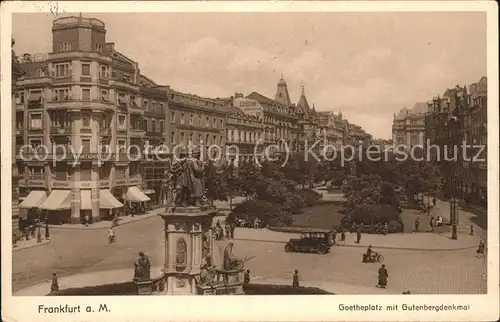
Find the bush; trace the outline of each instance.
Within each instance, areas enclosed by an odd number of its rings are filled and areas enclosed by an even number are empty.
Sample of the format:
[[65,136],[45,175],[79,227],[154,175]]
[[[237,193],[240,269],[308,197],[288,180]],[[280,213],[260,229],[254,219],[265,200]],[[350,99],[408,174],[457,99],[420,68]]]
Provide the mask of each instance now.
[[79,288],[71,288],[60,290],[56,292],[48,294],[46,296],[82,296],[86,295],[91,296],[99,296],[122,295],[137,295],[137,287],[134,282],[124,282],[122,283],[106,284],[94,286],[90,286]]
[[256,217],[266,225],[278,225],[276,226],[290,225],[292,222],[291,214],[288,212],[282,209],[281,205],[262,200],[252,199],[254,200],[247,200],[237,205],[228,216],[227,220],[230,222],[235,222],[237,218],[245,218],[248,220],[253,221]]
[[306,295],[321,294],[325,295],[328,294],[332,295],[333,293],[328,292],[322,289],[313,287],[293,287],[289,285],[283,285],[261,284],[253,284],[244,284],[243,289],[246,295]]
[[348,220],[352,223],[353,222],[366,224],[383,223],[392,221],[396,221],[403,225],[401,220],[399,216],[399,211],[395,208],[391,206],[387,205],[379,204],[369,204],[365,205],[361,205],[357,206],[350,212],[348,216]]
[[[99,296],[122,295],[137,295],[137,289],[135,283],[131,282],[127,282],[123,283],[109,284],[77,288],[72,288],[61,290],[55,293],[47,294],[47,296]],[[324,294],[334,294],[321,289],[313,287],[301,287],[295,288],[291,286],[287,285],[257,284],[243,284],[243,290],[246,295],[301,295]]]

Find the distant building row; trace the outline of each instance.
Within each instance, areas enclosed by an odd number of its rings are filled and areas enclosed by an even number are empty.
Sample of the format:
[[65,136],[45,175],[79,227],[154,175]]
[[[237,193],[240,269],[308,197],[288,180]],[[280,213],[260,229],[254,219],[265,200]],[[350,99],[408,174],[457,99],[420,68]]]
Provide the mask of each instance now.
[[[438,163],[445,181],[444,193],[449,196],[453,195],[451,190],[455,189],[457,198],[462,198],[471,203],[475,203],[485,206],[487,201],[487,77],[482,77],[479,81],[468,86],[447,89],[441,97],[439,96],[426,103],[418,103],[410,110],[402,109],[394,118],[392,129],[394,143],[409,146],[423,146],[429,149],[431,158]],[[454,145],[458,147],[458,162],[444,161],[444,154],[447,153],[450,160]],[[462,142],[468,146],[478,145],[466,149],[465,161],[462,157]]]

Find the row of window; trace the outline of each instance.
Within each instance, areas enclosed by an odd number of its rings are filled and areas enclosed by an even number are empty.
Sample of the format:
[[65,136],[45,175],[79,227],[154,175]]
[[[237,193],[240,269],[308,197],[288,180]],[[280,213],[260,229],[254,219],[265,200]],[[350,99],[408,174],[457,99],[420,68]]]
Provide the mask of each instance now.
[[[187,124],[193,126],[199,126],[224,129],[224,124],[222,119],[213,118],[213,121],[207,115],[204,119],[201,115],[190,114],[188,120]],[[170,115],[170,122],[173,124],[177,123],[176,112],[172,111]],[[186,117],[185,113],[180,113],[180,117],[179,122],[181,124],[186,124]]]
[[[141,173],[139,165],[135,163],[132,163],[127,166],[115,166],[115,179],[117,180],[136,177],[140,175]],[[51,167],[52,179],[59,181],[72,181],[74,174],[74,168],[63,164],[59,166]],[[45,168],[42,166],[30,166],[25,169],[21,166],[19,169],[20,176],[23,177],[26,173],[26,177],[30,180],[44,180],[46,176]],[[80,164],[79,175],[79,181],[89,181],[93,180],[92,175],[92,162],[83,162]],[[112,165],[108,163],[101,166],[98,170],[100,180],[110,180]],[[128,169],[128,175],[126,174]]]
[[260,133],[258,132],[253,132],[243,131],[228,129],[226,132],[226,136],[228,141],[233,142],[257,142],[260,138]]
[[[68,52],[72,51],[72,43],[68,41],[62,41],[59,46],[60,52]],[[102,45],[99,43],[95,43],[94,46],[94,51],[100,53],[102,52]]]

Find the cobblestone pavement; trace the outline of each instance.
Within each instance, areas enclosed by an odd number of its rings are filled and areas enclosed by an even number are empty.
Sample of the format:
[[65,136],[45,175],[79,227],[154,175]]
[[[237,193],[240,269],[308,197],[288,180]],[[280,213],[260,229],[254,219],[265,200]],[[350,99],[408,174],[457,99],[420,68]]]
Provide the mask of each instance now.
[[[356,234],[347,233],[344,245],[354,247],[361,247],[366,248],[369,244],[374,247],[416,250],[452,250],[472,248],[476,248],[479,242],[479,237],[470,235],[460,232],[458,240],[452,240],[449,233],[442,234],[422,232],[423,233],[393,234],[384,235],[364,234],[363,233],[360,244],[355,243],[356,238]],[[299,238],[301,233],[289,233],[272,231],[265,229],[235,228],[235,239],[239,240],[256,241],[263,241],[285,243],[291,238]]]
[[[162,266],[164,258],[164,245],[161,218],[153,218],[133,224],[117,228],[117,244],[106,244],[106,234],[99,234],[99,230],[88,231],[60,230],[48,245],[14,253],[13,274],[13,293],[26,287],[45,282],[50,279],[52,272],[57,272],[62,280],[68,281],[67,276],[78,274],[97,274],[91,284],[112,282],[116,274],[103,272],[117,270],[125,273],[116,276],[117,282],[122,281],[133,274],[133,264],[139,250],[144,250],[150,257],[154,267]],[[360,261],[364,248],[334,247],[331,252],[325,255],[294,253],[285,253],[281,243],[256,242],[235,240],[234,252],[238,257],[257,256],[246,264],[253,276],[259,276],[262,283],[284,283],[291,280],[293,270],[298,268],[303,285],[320,287],[332,292],[344,294],[375,294],[383,291],[374,289],[376,283],[378,264],[362,264]],[[389,288],[384,292],[397,294],[409,288],[413,293],[434,293],[447,294],[486,293],[486,260],[475,258],[475,249],[459,251],[443,251],[439,252],[425,251],[381,250],[389,271]],[[85,285],[90,279],[86,276],[65,284],[66,287]]]
[[[385,258],[383,263],[386,264],[389,274],[388,290],[397,293],[401,293],[405,290],[410,290],[416,294],[469,294],[486,293],[487,289],[486,277],[487,260],[475,258],[475,250],[448,251],[438,252],[394,250],[385,250],[381,252]],[[361,263],[361,257],[365,250],[360,248],[334,247],[330,253],[323,255],[299,253],[285,253],[281,244],[271,243],[259,243],[244,241],[236,241],[233,252],[241,256],[257,256],[254,260],[249,261],[246,266],[251,270],[252,275],[274,277],[291,281],[294,269],[298,269],[303,282],[312,281],[347,285],[359,288],[374,288],[377,281],[377,271],[380,265],[375,263],[365,264]]]
[[[61,278],[76,274],[128,268],[132,271],[138,251],[143,250],[151,257],[154,265],[161,265],[163,261],[163,220],[156,216],[116,228],[117,243],[107,245],[107,229],[85,230],[51,229],[51,243],[40,246],[13,252],[12,272],[13,276],[12,287],[14,291],[49,280],[53,272],[57,272]],[[235,254],[239,256],[257,256],[246,265],[252,270],[252,275],[289,280],[294,269],[298,269],[304,282],[317,283],[321,282],[339,285],[347,285],[357,288],[372,288],[376,281],[377,264],[361,264],[360,259],[364,248],[346,247],[333,247],[331,253],[322,256],[313,254],[283,253],[283,243],[269,243],[241,240],[235,240]],[[399,290],[409,289],[415,293],[477,293],[486,292],[486,260],[475,258],[475,249],[436,252],[428,251],[409,251],[388,249],[382,251],[390,274],[389,285],[391,290]],[[459,240],[473,237],[460,234]],[[370,241],[364,236],[362,240],[362,245]],[[422,235],[421,244],[429,240]],[[403,236],[409,238],[419,239],[419,237]]]

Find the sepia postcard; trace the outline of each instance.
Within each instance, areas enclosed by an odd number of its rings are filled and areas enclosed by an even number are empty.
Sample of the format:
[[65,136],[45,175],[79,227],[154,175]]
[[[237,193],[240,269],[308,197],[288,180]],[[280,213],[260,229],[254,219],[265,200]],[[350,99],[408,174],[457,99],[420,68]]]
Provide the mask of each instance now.
[[490,1],[373,1],[369,2],[297,1],[109,1],[7,1],[1,4],[1,149],[2,321],[126,321],[130,320],[181,321],[489,321],[499,320],[499,180],[498,20],[497,3]]

